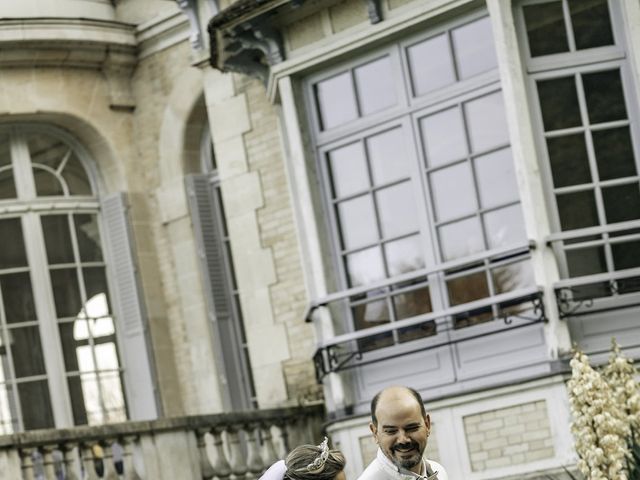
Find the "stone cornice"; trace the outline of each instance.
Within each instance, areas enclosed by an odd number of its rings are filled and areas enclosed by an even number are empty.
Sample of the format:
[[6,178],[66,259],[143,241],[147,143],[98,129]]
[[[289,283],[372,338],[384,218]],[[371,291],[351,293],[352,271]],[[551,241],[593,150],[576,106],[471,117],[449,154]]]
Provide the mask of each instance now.
[[135,26],[117,22],[79,19],[39,18],[37,19],[4,19],[0,21],[0,67],[36,66],[40,67],[53,66],[69,66],[79,68],[102,69],[106,64],[133,65],[136,60],[136,48]]

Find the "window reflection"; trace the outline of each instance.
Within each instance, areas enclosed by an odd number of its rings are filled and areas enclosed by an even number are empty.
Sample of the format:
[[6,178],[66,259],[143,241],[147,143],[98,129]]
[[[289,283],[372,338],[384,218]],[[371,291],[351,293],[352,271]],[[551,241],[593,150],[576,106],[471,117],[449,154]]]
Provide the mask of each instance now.
[[74,402],[74,416],[77,422],[93,425],[126,420],[124,397],[120,378],[119,363],[115,339],[115,329],[113,319],[109,314],[109,308],[106,293],[99,293],[88,300],[73,324],[73,342],[75,352],[76,372],[70,380],[71,390],[81,394],[84,403]]

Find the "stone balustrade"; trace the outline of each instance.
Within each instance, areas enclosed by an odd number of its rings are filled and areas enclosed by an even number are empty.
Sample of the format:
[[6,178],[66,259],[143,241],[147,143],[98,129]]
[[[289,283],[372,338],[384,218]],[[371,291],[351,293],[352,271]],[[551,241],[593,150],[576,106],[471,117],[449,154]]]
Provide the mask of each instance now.
[[40,430],[0,436],[0,478],[7,480],[209,480],[254,480],[275,461],[285,456],[290,447],[302,443],[319,443],[324,412],[323,405],[309,406],[183,417],[96,426],[77,427],[68,429]]

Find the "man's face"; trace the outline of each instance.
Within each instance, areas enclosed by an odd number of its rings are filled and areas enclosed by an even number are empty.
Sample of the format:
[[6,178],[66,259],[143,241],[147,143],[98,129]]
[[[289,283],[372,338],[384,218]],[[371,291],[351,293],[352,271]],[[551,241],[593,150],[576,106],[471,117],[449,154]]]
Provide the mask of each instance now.
[[406,396],[381,397],[376,410],[377,425],[370,423],[370,428],[382,452],[397,466],[421,474],[422,462],[422,455],[426,447],[430,428],[430,417],[422,415],[420,407],[416,400],[408,392]]

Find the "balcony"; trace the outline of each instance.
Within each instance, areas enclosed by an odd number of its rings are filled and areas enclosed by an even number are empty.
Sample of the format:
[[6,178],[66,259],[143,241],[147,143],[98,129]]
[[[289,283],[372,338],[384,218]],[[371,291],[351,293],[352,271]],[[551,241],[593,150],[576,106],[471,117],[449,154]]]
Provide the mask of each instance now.
[[118,480],[163,480],[255,479],[277,459],[284,458],[291,445],[317,442],[325,412],[322,405],[308,406],[162,419],[150,421],[24,432],[0,437],[0,471],[3,479],[21,480]]

